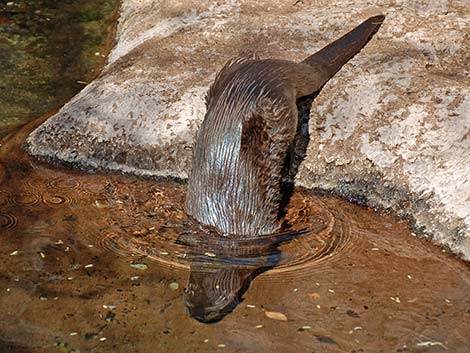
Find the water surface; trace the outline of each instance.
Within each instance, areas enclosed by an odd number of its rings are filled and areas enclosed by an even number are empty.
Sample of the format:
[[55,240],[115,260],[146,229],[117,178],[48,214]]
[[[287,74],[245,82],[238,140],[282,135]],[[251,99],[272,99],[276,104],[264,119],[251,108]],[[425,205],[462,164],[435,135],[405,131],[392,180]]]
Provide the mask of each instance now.
[[[0,240],[1,246],[0,346],[2,351],[23,352],[209,352],[467,352],[470,329],[470,272],[468,266],[427,242],[411,235],[406,223],[332,197],[313,194],[305,190],[296,189],[288,214],[294,224],[311,223],[310,231],[277,246],[278,259],[254,277],[242,295],[242,300],[218,321],[212,324],[202,323],[191,317],[183,299],[191,271],[215,271],[230,271],[220,246],[196,252],[198,261],[194,266],[194,246],[181,241],[181,235],[197,229],[183,212],[184,184],[153,181],[114,175],[91,175],[44,165],[25,156],[19,148],[25,134],[33,128],[33,123],[15,135],[3,139],[0,157]],[[243,263],[231,268],[240,271],[253,271],[251,264]]]

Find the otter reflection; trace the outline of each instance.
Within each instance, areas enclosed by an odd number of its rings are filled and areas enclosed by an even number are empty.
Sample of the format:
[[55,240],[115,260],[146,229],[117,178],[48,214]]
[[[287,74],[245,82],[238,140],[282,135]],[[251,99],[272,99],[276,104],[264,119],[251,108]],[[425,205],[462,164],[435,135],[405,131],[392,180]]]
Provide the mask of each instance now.
[[302,231],[296,231],[287,233],[258,238],[245,239],[221,239],[218,235],[204,233],[204,237],[186,236],[181,237],[178,242],[189,247],[188,259],[190,266],[190,275],[184,293],[183,302],[191,317],[206,323],[218,321],[234,310],[237,305],[242,302],[244,294],[248,289],[252,280],[260,274],[274,267],[280,261],[281,253],[277,247],[283,243],[302,233]]

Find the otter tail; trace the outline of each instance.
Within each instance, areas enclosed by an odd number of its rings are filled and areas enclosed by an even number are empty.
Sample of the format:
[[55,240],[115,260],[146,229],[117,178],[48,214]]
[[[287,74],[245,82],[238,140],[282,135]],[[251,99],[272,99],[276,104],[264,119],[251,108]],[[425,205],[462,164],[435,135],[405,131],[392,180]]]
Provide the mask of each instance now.
[[349,60],[362,49],[378,30],[384,20],[385,16],[383,15],[378,15],[368,19],[346,34],[332,43],[323,48],[319,51],[303,60],[302,63],[314,66],[320,65],[325,68],[330,78]]

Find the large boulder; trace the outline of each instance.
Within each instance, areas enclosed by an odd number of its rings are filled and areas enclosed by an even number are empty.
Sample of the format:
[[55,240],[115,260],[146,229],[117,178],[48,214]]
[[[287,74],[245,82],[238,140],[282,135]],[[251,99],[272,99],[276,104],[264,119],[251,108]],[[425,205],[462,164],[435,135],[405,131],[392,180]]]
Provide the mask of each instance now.
[[410,219],[416,228],[452,250],[470,259],[470,50],[470,7],[466,1],[431,2],[423,1],[332,1],[258,0],[186,1],[123,0],[117,33],[117,42],[101,75],[52,117],[31,134],[25,145],[28,152],[43,159],[62,162],[86,169],[117,171],[148,176],[186,178],[191,167],[191,146],[205,111],[204,96],[208,86],[225,61],[243,51],[255,51],[262,57],[273,57],[299,61],[341,35],[372,15],[384,13],[387,19],[373,40],[333,78],[328,82],[314,102],[309,124],[310,140],[306,157],[297,176],[297,183],[310,188],[327,189],[362,204],[393,210]]

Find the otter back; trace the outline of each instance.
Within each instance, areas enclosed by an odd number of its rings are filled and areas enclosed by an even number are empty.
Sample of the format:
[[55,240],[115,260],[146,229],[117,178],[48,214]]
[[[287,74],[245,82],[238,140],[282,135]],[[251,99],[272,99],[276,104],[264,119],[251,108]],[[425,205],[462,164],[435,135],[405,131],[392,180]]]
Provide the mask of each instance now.
[[377,16],[369,19],[341,38],[300,63],[272,59],[264,60],[245,56],[230,60],[219,73],[209,91],[206,102],[207,112],[198,133],[193,151],[193,168],[189,179],[186,200],[186,211],[200,223],[210,226],[223,235],[253,236],[271,233],[279,227],[280,182],[282,169],[288,148],[294,138],[297,126],[296,98],[316,92],[347,61],[364,46],[383,21],[383,16]]

